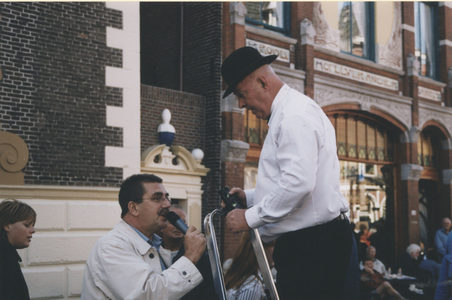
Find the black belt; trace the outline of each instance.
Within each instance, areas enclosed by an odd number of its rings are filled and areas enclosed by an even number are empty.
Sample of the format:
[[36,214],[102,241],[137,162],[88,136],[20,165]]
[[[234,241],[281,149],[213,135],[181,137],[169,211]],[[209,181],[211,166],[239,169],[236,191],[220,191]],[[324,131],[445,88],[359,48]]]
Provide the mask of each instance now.
[[334,221],[338,220],[339,221],[347,219],[348,221],[348,218],[345,212],[341,212],[339,216],[336,218],[332,220]]

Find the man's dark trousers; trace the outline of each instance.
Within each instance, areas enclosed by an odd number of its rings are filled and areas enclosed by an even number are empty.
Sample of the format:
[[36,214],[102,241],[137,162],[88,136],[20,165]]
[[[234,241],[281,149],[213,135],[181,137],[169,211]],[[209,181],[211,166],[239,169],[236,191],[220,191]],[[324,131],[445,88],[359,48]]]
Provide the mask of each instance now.
[[352,300],[359,299],[359,270],[357,258],[356,244],[350,226],[348,219],[340,220],[336,219],[328,223],[287,233],[277,239],[273,255],[277,274],[277,289],[281,300]]

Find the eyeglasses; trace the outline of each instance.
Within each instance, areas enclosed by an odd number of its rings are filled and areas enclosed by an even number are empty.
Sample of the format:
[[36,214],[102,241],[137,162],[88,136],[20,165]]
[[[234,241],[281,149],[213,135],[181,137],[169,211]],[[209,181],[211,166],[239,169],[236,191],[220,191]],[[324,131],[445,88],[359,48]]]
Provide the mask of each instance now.
[[163,203],[165,200],[166,198],[171,205],[171,197],[170,199],[169,195],[157,194],[158,195],[153,195],[151,199],[142,199],[144,202],[144,200],[148,200],[159,203]]

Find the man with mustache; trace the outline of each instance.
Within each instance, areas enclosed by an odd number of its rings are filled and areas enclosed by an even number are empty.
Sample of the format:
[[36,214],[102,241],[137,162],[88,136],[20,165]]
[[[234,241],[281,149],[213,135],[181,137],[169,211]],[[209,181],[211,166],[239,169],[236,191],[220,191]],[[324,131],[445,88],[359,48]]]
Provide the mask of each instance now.
[[231,189],[230,193],[238,196],[249,209],[236,209],[227,214],[226,223],[229,230],[234,233],[258,228],[262,239],[267,243],[276,240],[273,256],[277,273],[277,288],[281,300],[304,299],[345,299],[349,300],[359,298],[359,273],[355,243],[346,213],[349,205],[341,194],[339,178],[339,163],[336,151],[335,130],[328,118],[316,102],[285,84],[275,73],[270,65],[277,57],[276,55],[262,56],[256,48],[244,47],[234,51],[224,61],[221,68],[222,75],[228,87],[222,98],[232,93],[237,97],[239,108],[248,108],[257,118],[267,120],[269,129],[260,155],[256,188],[244,191],[238,188]]
[[[185,235],[169,222],[168,226],[161,231],[161,236],[163,240],[160,248],[159,253],[166,268],[172,265],[180,259],[185,254],[184,239]],[[203,282],[181,298],[181,300],[209,300],[216,299],[217,295],[215,291],[214,280],[212,275],[212,271],[208,254],[206,251],[196,265],[196,266],[203,276]],[[177,214],[185,224],[187,222],[187,214],[181,206],[177,204],[172,204],[169,210]]]
[[195,266],[205,251],[206,245],[206,239],[199,230],[192,226],[188,228],[184,241],[185,254],[169,268],[165,268],[158,251],[161,243],[161,238],[155,235],[167,226],[166,215],[172,202],[162,183],[162,179],[152,174],[137,174],[129,177],[122,183],[119,193],[119,201],[122,211],[121,215],[122,219],[114,228],[96,243],[86,263],[81,298],[86,300],[99,299],[131,299],[135,300],[146,299],[179,299],[203,281],[203,277]]

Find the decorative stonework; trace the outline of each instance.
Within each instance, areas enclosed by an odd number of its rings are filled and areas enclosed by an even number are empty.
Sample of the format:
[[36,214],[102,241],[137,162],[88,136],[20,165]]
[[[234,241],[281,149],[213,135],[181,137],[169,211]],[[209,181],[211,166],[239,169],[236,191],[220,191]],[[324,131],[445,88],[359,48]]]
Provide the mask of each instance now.
[[221,161],[224,162],[230,162],[245,163],[247,153],[249,148],[249,144],[245,142],[236,140],[222,140],[221,143]]
[[161,145],[157,145],[149,148],[144,151],[141,156],[141,171],[161,172],[183,174],[190,174],[200,176],[205,176],[210,170],[199,163],[188,150],[181,146],[173,146],[169,147],[163,144]]
[[379,45],[378,53],[379,55],[378,60],[379,64],[392,68],[396,69],[401,70],[403,69],[402,54],[402,35],[401,12],[401,2],[394,2],[394,7],[393,26],[390,38],[386,45]]
[[444,170],[443,171],[443,185],[452,185],[452,169],[446,169]]
[[301,41],[301,45],[305,45],[306,44],[310,45],[314,45],[314,39],[316,35],[316,31],[312,25],[312,22],[307,19],[304,19],[300,24]]
[[410,129],[402,134],[400,140],[401,143],[417,143],[418,141],[421,130],[420,128],[416,126],[412,126]]
[[425,123],[432,120],[442,125],[446,130],[448,134],[448,138],[452,136],[452,108],[438,106],[438,105],[426,103],[419,103],[419,127],[423,127]]
[[285,49],[268,44],[249,39],[246,39],[246,46],[248,46],[252,47],[256,49],[264,56],[273,55],[278,55],[277,60],[283,62],[290,63],[290,51],[289,49]]
[[229,8],[231,19],[231,24],[234,24],[245,25],[245,16],[247,12],[247,10],[245,6],[242,2],[230,2],[230,10]]
[[423,170],[423,167],[419,165],[411,164],[403,164],[401,167],[401,179],[404,180],[409,180],[418,181]]
[[305,72],[303,71],[290,69],[285,67],[274,64],[272,66],[276,74],[280,77],[282,81],[292,88],[302,93],[304,93],[304,88]]
[[340,77],[376,86],[394,91],[398,91],[399,88],[398,81],[390,78],[378,75],[353,68],[321,59],[317,58],[314,58],[314,70],[334,75]]
[[201,218],[202,196],[203,192],[202,187],[201,177],[206,176],[210,169],[204,167],[188,150],[181,146],[171,146],[171,148],[163,144],[150,147],[143,152],[141,156],[141,173],[152,173],[162,178],[164,186],[172,198],[179,200],[179,204],[187,211],[189,225],[193,225],[197,228],[201,228]]
[[315,2],[313,9],[313,21],[312,23],[317,35],[315,36],[314,41],[316,46],[317,45],[340,53],[339,42],[340,38],[340,34],[339,30],[334,30],[330,27],[322,9],[321,2]]
[[435,101],[439,101],[439,103],[442,99],[441,94],[441,92],[434,90],[418,86],[418,97],[419,97]]
[[22,138],[14,134],[4,131],[0,131],[0,184],[9,185],[24,185],[24,174],[21,170],[27,165],[29,157],[29,151],[27,145]]
[[420,68],[420,64],[416,57],[414,56],[410,53],[407,57],[407,75],[410,76],[418,76]]
[[[314,95],[314,99],[321,107],[340,104],[358,104],[362,110],[368,111],[372,108],[376,109],[392,117],[397,120],[408,128],[411,127],[411,101],[402,99],[398,96],[381,93],[377,93],[371,90],[351,84],[345,83],[341,81],[335,81],[330,78],[320,78],[318,75],[315,79]],[[358,90],[361,92],[356,92]]]

